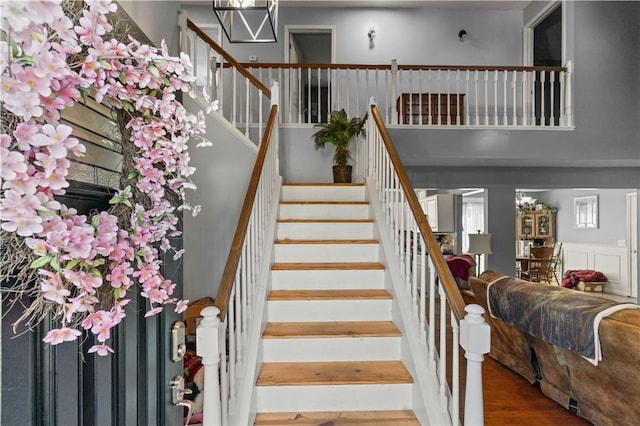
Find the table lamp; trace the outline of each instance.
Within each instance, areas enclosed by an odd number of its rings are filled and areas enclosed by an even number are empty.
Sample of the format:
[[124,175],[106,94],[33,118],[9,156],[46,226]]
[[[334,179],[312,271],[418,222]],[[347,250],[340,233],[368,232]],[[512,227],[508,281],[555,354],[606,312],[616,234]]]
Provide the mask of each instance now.
[[479,274],[480,266],[480,259],[481,255],[492,254],[491,245],[491,234],[487,233],[482,234],[479,229],[476,234],[468,234],[469,238],[469,243],[468,252],[475,255],[476,259],[476,276],[480,275]]

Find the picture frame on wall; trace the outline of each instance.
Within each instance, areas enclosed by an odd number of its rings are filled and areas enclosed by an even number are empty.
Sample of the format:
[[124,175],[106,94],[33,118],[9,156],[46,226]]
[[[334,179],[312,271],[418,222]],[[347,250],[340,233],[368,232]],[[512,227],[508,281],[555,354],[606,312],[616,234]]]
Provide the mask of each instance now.
[[574,197],[574,225],[575,229],[598,229],[598,215],[599,211],[598,206],[598,196],[595,195],[588,196]]

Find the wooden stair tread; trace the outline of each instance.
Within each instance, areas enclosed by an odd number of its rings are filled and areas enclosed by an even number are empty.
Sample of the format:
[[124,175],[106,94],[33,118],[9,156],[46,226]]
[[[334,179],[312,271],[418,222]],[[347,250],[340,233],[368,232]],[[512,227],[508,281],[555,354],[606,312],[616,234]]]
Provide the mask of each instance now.
[[380,242],[375,239],[279,239],[275,241],[275,244],[377,244]]
[[330,337],[334,338],[361,337],[396,337],[401,336],[401,332],[392,321],[332,321],[328,322],[268,322],[263,333],[263,338],[267,339],[290,338],[323,338]]
[[257,379],[257,386],[293,386],[316,385],[342,385],[365,384],[404,384],[413,383],[413,379],[401,361],[339,361],[337,362],[285,362],[263,363]]
[[281,200],[279,204],[296,205],[300,204],[307,205],[368,205],[371,204],[367,201],[317,201],[311,200],[307,201],[301,200]]
[[272,264],[272,270],[384,270],[385,268],[383,264],[378,262],[285,262],[281,263],[276,263]]
[[392,299],[391,294],[385,290],[381,289],[349,289],[345,290],[274,290],[269,293],[268,298],[269,301],[304,300],[369,300],[373,299],[380,300],[385,300]]
[[319,219],[321,218],[315,219],[296,219],[284,218],[277,219],[277,223],[372,223],[375,221],[372,219]]
[[283,186],[364,186],[364,184],[362,183],[328,183],[330,182],[324,183],[309,182],[307,183],[284,183]]
[[412,410],[399,410],[397,411],[353,411],[331,412],[300,412],[278,413],[257,413],[254,425],[259,426],[273,426],[282,425],[311,426],[368,425],[387,425],[408,426],[421,425]]

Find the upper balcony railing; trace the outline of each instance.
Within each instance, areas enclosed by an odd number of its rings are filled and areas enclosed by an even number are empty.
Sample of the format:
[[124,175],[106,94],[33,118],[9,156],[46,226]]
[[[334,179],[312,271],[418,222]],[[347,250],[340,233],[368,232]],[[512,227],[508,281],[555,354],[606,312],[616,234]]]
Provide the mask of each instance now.
[[570,64],[566,67],[518,67],[398,65],[395,59],[390,65],[241,63],[260,81],[281,81],[282,123],[318,123],[326,120],[331,111],[344,108],[350,116],[358,115],[366,106],[370,96],[375,97],[386,125],[433,126],[566,128],[573,126],[570,97],[571,79]]
[[281,124],[312,124],[326,121],[332,111],[345,108],[349,116],[356,116],[366,109],[369,97],[375,97],[385,125],[420,126],[458,128],[534,128],[567,129],[573,127],[571,62],[564,67],[535,67],[420,65],[399,65],[395,59],[386,65],[332,64],[239,63],[194,24],[185,19],[183,34],[184,43],[193,61],[196,88],[209,100],[217,103],[220,113],[257,144],[263,132],[271,95],[268,88],[274,80],[280,83],[280,109],[279,120]]

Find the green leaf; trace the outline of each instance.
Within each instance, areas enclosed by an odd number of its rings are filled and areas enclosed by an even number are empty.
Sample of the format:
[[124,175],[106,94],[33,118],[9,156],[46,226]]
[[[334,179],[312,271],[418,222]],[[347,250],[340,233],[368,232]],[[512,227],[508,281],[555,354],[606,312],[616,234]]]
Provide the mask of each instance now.
[[158,78],[160,77],[160,73],[156,67],[154,65],[150,64],[148,67],[148,71],[155,77]]
[[126,200],[123,200],[123,204],[124,204],[129,207],[132,208],[132,203],[128,200],[124,199]]
[[76,266],[82,261],[79,259],[72,259],[65,265],[65,269],[70,270],[72,270]]
[[115,299],[119,299],[124,298],[124,297],[126,294],[126,289],[122,288],[118,288],[114,289],[114,297]]
[[102,275],[100,271],[99,270],[94,268],[90,268],[89,271],[90,274],[94,276],[102,279]]
[[127,112],[134,112],[134,109],[131,103],[127,102],[123,102],[123,109]]
[[122,195],[124,196],[128,195],[131,191],[131,185],[127,185],[123,191],[122,190]]
[[98,215],[94,215],[92,219],[91,224],[94,229],[97,229],[98,226],[100,221],[100,216]]
[[100,266],[104,264],[105,264],[106,260],[104,258],[101,258],[97,259],[92,260],[94,261],[89,262],[89,266],[90,265],[94,267]]
[[98,61],[102,67],[103,68],[107,70],[111,70],[112,68],[110,64],[106,61],[104,60],[100,60]]
[[136,264],[138,269],[141,269],[143,267],[143,263],[141,258],[140,256],[136,256]]
[[109,204],[117,204],[121,202],[122,202],[122,198],[121,198],[118,196],[114,196],[113,198],[109,200]]
[[45,255],[35,260],[30,264],[30,268],[34,268],[33,269],[42,267],[50,263],[53,258],[51,255]]
[[53,258],[50,263],[51,267],[57,272],[61,271],[60,270],[60,267],[57,260],[54,258]]
[[131,172],[127,177],[127,179],[131,179],[138,178],[140,176],[139,172],[135,171],[133,172]]
[[126,86],[127,85],[126,76],[125,78],[124,74],[119,74],[118,78],[121,83]]

